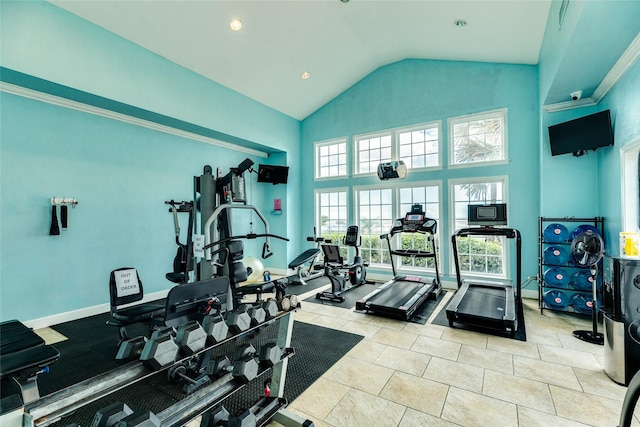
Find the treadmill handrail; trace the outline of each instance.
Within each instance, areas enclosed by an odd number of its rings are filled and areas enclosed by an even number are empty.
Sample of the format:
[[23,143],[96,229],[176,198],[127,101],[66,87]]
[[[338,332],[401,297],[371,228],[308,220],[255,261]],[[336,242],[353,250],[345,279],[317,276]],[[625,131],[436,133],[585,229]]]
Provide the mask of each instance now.
[[399,249],[395,250],[391,250],[390,253],[393,255],[397,255],[405,257],[430,258],[436,257],[435,251],[428,251],[413,249]]
[[451,238],[456,272],[456,276],[458,284],[458,289],[462,287],[462,280],[460,270],[457,246],[457,237],[478,236],[504,236],[508,238],[514,238],[516,245],[516,302],[518,305],[522,303],[521,294],[521,234],[517,229],[507,228],[479,227],[472,228],[464,228],[456,231]]

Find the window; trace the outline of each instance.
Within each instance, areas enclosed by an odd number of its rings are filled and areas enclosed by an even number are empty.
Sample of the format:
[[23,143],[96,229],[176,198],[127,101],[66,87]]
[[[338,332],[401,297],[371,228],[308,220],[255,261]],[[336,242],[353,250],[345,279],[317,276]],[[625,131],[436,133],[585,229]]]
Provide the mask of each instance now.
[[[440,190],[439,185],[433,184],[434,185],[399,188],[399,199],[400,211],[399,216],[401,217],[407,212],[409,212],[414,204],[418,204],[422,205],[425,215],[430,218],[436,219],[439,226]],[[404,234],[399,237],[395,238],[396,244],[401,241],[402,249],[431,250],[431,246],[427,247],[426,234],[412,233],[410,234]],[[398,265],[405,267],[411,267],[435,269],[435,263],[433,258],[420,258],[402,257]],[[437,236],[436,234],[435,249],[438,253]]]
[[347,164],[346,143],[346,139],[336,140],[316,143],[316,169],[315,178],[325,178],[343,176],[347,176]]
[[366,136],[354,138],[356,142],[355,155],[356,162],[354,169],[358,174],[371,173],[375,173],[380,162],[392,161],[392,142],[391,133],[372,136]]
[[[421,204],[427,216],[438,220],[440,207],[440,188],[438,183],[432,183],[425,185],[414,183],[412,187],[392,188],[362,188],[355,191],[358,209],[358,224],[362,240],[361,253],[363,260],[371,265],[384,266],[391,266],[391,260],[386,241],[380,239],[380,235],[388,233],[394,220],[403,216],[410,211],[413,204]],[[404,234],[392,238],[392,247],[402,246],[403,248],[426,249],[426,240],[424,235],[414,234]],[[434,268],[433,259],[426,263],[424,258],[404,258],[395,264],[397,268]],[[399,206],[400,212],[395,211],[394,206]]]
[[346,234],[346,230],[348,225],[347,190],[329,190],[327,191],[316,191],[316,221],[319,231],[319,236],[327,239],[331,239],[333,243],[338,244],[342,243],[342,237]]
[[405,129],[397,131],[398,147],[398,158],[403,161],[408,169],[416,168],[439,167],[441,163],[440,156],[440,121],[409,129]]
[[391,189],[387,188],[385,189],[365,189],[357,191],[358,207],[358,215],[359,219],[358,224],[362,242],[360,250],[363,261],[372,264],[390,264],[390,257],[387,244],[380,239],[380,235],[389,231],[394,218],[393,205],[393,194]]
[[[458,238],[457,242],[460,270],[461,274],[472,274],[502,278],[506,278],[507,252],[505,251],[506,243],[504,237],[472,237]],[[504,203],[506,193],[506,177],[493,177],[464,180],[450,180],[450,198],[452,206],[454,229],[452,233],[461,228],[467,227],[468,204],[497,203]],[[451,262],[451,270],[454,271],[455,265]]]
[[449,119],[449,165],[454,166],[478,166],[488,164],[507,163],[507,140],[506,136],[507,110],[501,109],[494,111],[470,115]]

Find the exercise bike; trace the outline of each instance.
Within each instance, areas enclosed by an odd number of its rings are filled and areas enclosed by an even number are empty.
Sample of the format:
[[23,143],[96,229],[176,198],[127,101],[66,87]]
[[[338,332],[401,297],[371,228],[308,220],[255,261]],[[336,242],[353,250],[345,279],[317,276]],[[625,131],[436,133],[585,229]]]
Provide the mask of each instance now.
[[344,260],[337,245],[323,244],[322,248],[324,256],[324,274],[329,278],[332,287],[331,291],[326,291],[316,294],[316,299],[324,300],[342,303],[346,300],[341,294],[361,285],[366,283],[366,267],[369,265],[361,259],[359,248],[361,244],[361,238],[359,235],[359,230],[357,226],[349,226],[346,234],[343,240],[343,245],[354,247],[356,252],[352,264],[344,264]]
[[316,247],[305,251],[289,263],[288,268],[297,270],[295,274],[289,278],[289,283],[298,285],[307,285],[307,281],[322,276],[324,273],[324,264],[318,261],[318,257],[321,251],[320,247],[322,243],[331,243],[331,239],[325,239],[316,235],[316,229],[314,226],[314,235],[306,238],[307,241],[316,243]]

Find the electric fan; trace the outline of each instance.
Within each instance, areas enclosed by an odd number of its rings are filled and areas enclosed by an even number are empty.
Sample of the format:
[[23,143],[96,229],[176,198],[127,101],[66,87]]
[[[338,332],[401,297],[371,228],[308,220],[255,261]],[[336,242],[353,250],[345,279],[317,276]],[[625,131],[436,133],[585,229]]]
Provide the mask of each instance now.
[[577,338],[592,343],[600,345],[604,345],[604,339],[603,334],[597,332],[597,263],[601,260],[604,255],[604,243],[600,235],[591,230],[587,230],[577,235],[572,241],[571,246],[571,253],[574,263],[579,266],[590,268],[592,284],[592,313],[593,331],[581,330],[577,330],[572,333]]

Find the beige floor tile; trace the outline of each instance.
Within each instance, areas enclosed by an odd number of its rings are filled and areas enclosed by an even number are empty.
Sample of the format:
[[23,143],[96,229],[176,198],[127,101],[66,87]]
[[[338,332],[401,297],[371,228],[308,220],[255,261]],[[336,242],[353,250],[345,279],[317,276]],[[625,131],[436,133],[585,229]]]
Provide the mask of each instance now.
[[[563,347],[564,348],[586,352],[592,353],[592,354],[597,357],[604,354],[604,346],[592,344],[574,337],[572,333],[571,335],[559,335],[558,337]],[[593,328],[589,328],[590,331]]]
[[315,313],[320,313],[324,308],[324,306],[320,304],[315,304],[317,303],[303,301],[302,303],[301,301],[301,309],[298,311],[303,311]]
[[334,329],[342,330],[342,326],[346,324],[347,320],[335,317],[323,315],[318,315],[314,320],[314,325],[321,326]]
[[622,401],[624,398],[627,388],[616,383],[608,377],[604,371],[595,371],[585,370],[578,368],[573,368],[584,392],[599,396]]
[[367,314],[371,319],[368,324],[399,331],[403,329],[405,325],[405,322],[393,319]]
[[428,324],[423,325],[415,323],[407,322],[402,330],[404,332],[410,333],[418,335],[426,336],[439,339],[447,328],[448,327],[438,325]]
[[470,345],[481,348],[487,348],[487,341],[488,335],[477,332],[460,329],[452,328],[447,328],[443,333],[441,339],[443,340],[455,342],[462,344]]
[[365,313],[361,312],[357,312],[353,310],[346,310],[337,317],[344,319],[360,323],[370,323],[372,316],[370,316]]
[[556,347],[542,345],[538,346],[541,360],[589,370],[599,371],[603,369],[592,353]]
[[537,345],[536,344],[503,337],[488,336],[487,349],[508,353],[515,355],[537,359],[540,358]]
[[582,388],[575,373],[574,369],[569,366],[561,365],[554,363],[517,356],[514,356],[514,374],[517,376],[560,386],[582,392]]
[[[318,419],[304,412],[290,406],[286,408],[293,413],[304,418],[313,422],[315,427],[332,427],[332,425],[327,423],[320,419]],[[267,427],[279,427],[283,425],[272,421]]]
[[505,373],[512,374],[513,372],[513,357],[511,354],[479,348],[467,345],[462,345],[458,359],[459,362]]
[[436,416],[440,416],[444,402],[446,398],[449,387],[446,385],[400,372],[395,372],[378,396],[399,404],[405,406]]
[[298,321],[307,323],[311,324],[315,324],[315,319],[319,317],[319,314],[314,312],[299,310],[299,311],[295,313],[295,321]]
[[457,360],[462,345],[457,343],[449,342],[425,336],[419,336],[410,349],[414,351],[451,360]]
[[387,347],[386,345],[371,341],[364,339],[366,340],[361,341],[346,354],[349,356],[361,360],[369,362],[375,362],[376,358],[377,360]]
[[516,405],[501,400],[456,388],[451,387],[447,396],[443,410],[442,418],[466,427],[513,427],[518,425]]
[[33,331],[42,338],[45,342],[45,344],[50,345],[64,341],[68,339],[67,337],[50,327],[46,327]]
[[555,410],[548,384],[491,370],[486,370],[484,378],[483,394],[489,396],[520,405],[536,409],[540,411],[555,415]]
[[422,376],[431,358],[431,356],[409,350],[397,348],[389,345],[375,361],[376,364],[399,371],[418,376]]
[[351,310],[345,307],[345,308],[340,307],[327,304],[316,304],[323,307],[316,312],[325,316],[336,317],[340,317],[350,312]]
[[[368,338],[372,337],[381,330],[380,326],[371,325],[366,323],[362,323],[354,321],[348,321],[340,328],[344,331],[364,336]],[[341,317],[339,319],[345,319],[347,318]]]
[[345,357],[347,363],[341,363],[340,365],[331,376],[330,379],[342,384],[374,395],[378,395],[393,373],[392,369],[387,368],[364,361],[348,357]]
[[405,411],[405,407],[373,395],[357,390],[350,390],[342,399],[325,419],[326,422],[333,426],[340,427],[382,427],[397,426],[400,422]]
[[485,370],[483,368],[436,357],[432,357],[423,376],[428,379],[470,391],[481,393],[482,391],[484,375]]
[[393,330],[386,328],[382,328],[370,339],[373,341],[388,345],[394,346],[400,348],[409,349],[411,347],[418,337],[418,335],[402,332],[397,330]]
[[341,399],[346,395],[350,388],[325,378],[320,378],[300,395],[288,408],[297,409],[309,415],[318,419],[324,419]]
[[559,417],[558,416],[537,411],[533,409],[522,406],[518,406],[518,418],[519,422],[518,427],[589,427],[589,425]]
[[550,389],[558,416],[591,425],[598,426],[615,426],[620,414],[622,405],[621,401],[615,400],[575,391],[553,385],[550,385]]
[[545,345],[549,346],[562,347],[562,345],[558,337],[558,334],[554,332],[538,329],[540,330],[534,331],[527,330],[527,342],[533,344]]
[[420,412],[410,408],[407,409],[398,427],[427,427],[425,426],[434,427],[459,427],[459,425],[450,422],[434,416]]

